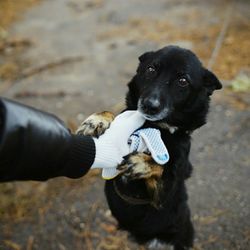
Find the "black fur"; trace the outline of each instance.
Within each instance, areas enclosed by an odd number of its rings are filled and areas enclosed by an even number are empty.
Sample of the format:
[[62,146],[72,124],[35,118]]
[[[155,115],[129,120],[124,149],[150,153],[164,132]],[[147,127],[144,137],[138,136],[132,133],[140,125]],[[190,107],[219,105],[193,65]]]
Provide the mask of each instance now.
[[[210,96],[214,90],[222,88],[221,84],[214,74],[204,68],[199,60],[191,51],[174,46],[168,46],[155,52],[148,52],[139,57],[140,63],[136,74],[128,85],[129,89],[127,96],[127,109],[132,110],[138,109],[150,120],[145,123],[144,127],[155,127],[160,129],[162,138],[169,152],[170,158],[169,162],[164,166],[164,171],[162,176],[163,188],[160,195],[161,204],[161,208],[157,209],[150,205],[133,205],[126,202],[118,196],[114,189],[113,180],[106,181],[105,189],[107,200],[113,215],[118,221],[121,228],[129,231],[138,243],[145,243],[155,238],[167,243],[174,245],[175,250],[187,249],[193,246],[194,232],[190,217],[190,213],[187,201],[187,194],[185,185],[185,181],[191,174],[192,170],[192,166],[189,160],[189,156],[191,141],[190,133],[194,130],[205,124],[209,106]],[[116,181],[120,191],[129,196],[144,198],[148,197],[147,190],[143,180],[132,180],[127,183],[119,176]],[[178,128],[173,134],[166,128],[162,128],[164,124]]]

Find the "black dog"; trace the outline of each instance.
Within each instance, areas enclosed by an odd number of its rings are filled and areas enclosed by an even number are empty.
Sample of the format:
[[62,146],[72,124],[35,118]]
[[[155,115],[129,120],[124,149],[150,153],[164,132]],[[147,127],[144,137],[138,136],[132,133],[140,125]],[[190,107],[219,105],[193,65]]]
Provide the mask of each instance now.
[[205,124],[209,106],[210,96],[214,90],[222,88],[221,84],[214,74],[204,68],[199,60],[191,51],[174,46],[169,46],[155,52],[148,52],[139,57],[140,63],[136,74],[128,85],[129,89],[127,96],[127,110],[138,110],[149,120],[144,126],[160,128],[162,138],[169,152],[170,160],[163,168],[163,172],[158,181],[156,188],[159,192],[157,199],[158,206],[153,205],[149,202],[150,198],[149,190],[145,183],[146,176],[144,172],[134,174],[135,168],[143,164],[147,161],[152,161],[146,154],[136,158],[134,154],[128,156],[119,168],[125,172],[126,179],[122,176],[106,182],[105,190],[108,202],[113,215],[118,221],[121,228],[129,231],[139,243],[145,243],[155,239],[174,245],[174,250],[185,249],[193,246],[194,231],[190,218],[185,181],[191,175],[192,166],[189,161],[190,143],[190,133]]
[[[190,212],[187,203],[187,196],[185,181],[191,175],[192,167],[189,158],[191,140],[190,133],[205,124],[209,106],[210,96],[215,89],[220,89],[222,85],[213,73],[204,68],[199,60],[191,51],[174,46],[168,46],[155,52],[148,52],[139,57],[140,63],[136,74],[128,85],[129,89],[126,100],[128,110],[139,110],[147,120],[143,127],[154,127],[160,129],[162,138],[169,152],[170,158],[169,162],[163,166],[156,164],[149,154],[141,153],[134,153],[126,156],[124,162],[117,168],[123,172],[116,178],[105,182],[105,191],[109,206],[114,216],[118,221],[120,228],[128,230],[138,243],[145,244],[156,239],[161,242],[173,245],[175,250],[187,249],[193,246],[194,232],[190,217]],[[84,123],[80,129],[85,134],[96,134],[99,117],[105,118],[107,113],[93,115]],[[90,131],[89,123],[95,130]]]

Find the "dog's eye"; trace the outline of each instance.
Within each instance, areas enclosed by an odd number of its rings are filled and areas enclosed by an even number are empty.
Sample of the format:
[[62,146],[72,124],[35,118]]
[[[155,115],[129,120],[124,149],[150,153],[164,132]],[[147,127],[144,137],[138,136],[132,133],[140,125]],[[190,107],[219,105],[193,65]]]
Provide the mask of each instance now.
[[185,78],[180,78],[178,81],[178,85],[181,87],[185,87],[189,85],[189,83],[187,79]]
[[147,78],[153,77],[157,74],[156,69],[152,66],[148,66],[146,69],[145,74]]

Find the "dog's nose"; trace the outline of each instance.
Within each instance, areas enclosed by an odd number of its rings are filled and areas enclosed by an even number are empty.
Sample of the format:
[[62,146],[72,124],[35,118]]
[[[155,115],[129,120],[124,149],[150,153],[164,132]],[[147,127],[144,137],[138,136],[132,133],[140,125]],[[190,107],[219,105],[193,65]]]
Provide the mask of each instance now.
[[158,113],[160,112],[161,104],[160,106],[160,101],[158,99],[152,98],[147,98],[143,100],[142,105],[142,109],[143,109],[145,113],[153,115]]

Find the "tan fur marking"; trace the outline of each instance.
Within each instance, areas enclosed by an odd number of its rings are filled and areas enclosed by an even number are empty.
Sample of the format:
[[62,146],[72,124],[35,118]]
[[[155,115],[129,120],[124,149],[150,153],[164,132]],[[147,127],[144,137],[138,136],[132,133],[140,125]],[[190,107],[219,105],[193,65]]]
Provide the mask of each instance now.
[[152,177],[156,178],[160,178],[162,174],[163,170],[163,167],[155,163],[151,156],[144,153],[139,153],[131,155],[130,155],[128,159],[122,164],[117,168],[122,172],[126,172],[126,175],[131,177],[131,179],[146,179]]

